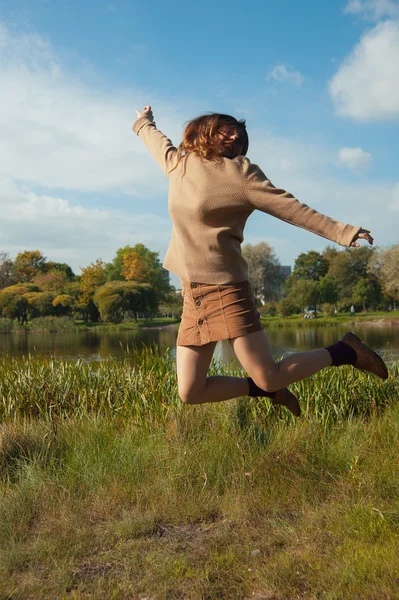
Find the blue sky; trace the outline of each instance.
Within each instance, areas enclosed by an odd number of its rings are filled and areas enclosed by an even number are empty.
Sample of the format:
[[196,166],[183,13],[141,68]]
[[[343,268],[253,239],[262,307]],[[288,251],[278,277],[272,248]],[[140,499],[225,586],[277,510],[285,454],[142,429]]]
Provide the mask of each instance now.
[[[246,119],[250,138],[249,158],[260,165],[275,185],[287,189],[302,201],[339,220],[371,229],[379,246],[399,243],[399,176],[398,172],[399,96],[399,0],[302,0],[256,0],[249,5],[235,0],[191,3],[180,1],[141,3],[131,0],[0,0],[0,247],[13,257],[21,250],[38,248],[50,259],[69,263],[76,272],[97,258],[110,261],[120,246],[141,242],[164,257],[172,227],[167,212],[167,180],[131,130],[136,108],[152,104],[158,126],[178,145],[184,123],[202,112],[221,111]],[[245,243],[269,242],[282,263],[292,265],[297,255],[310,249],[323,250],[327,241],[257,212],[248,220]]]

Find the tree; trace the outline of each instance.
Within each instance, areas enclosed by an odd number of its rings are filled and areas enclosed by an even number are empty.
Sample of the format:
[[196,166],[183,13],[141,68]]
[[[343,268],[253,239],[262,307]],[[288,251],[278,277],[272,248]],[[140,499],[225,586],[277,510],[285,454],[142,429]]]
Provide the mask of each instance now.
[[45,272],[49,272],[64,273],[66,277],[67,280],[73,280],[75,276],[75,275],[71,267],[66,263],[61,263],[52,261],[48,261],[45,265]]
[[68,281],[68,278],[65,272],[55,270],[51,270],[51,271],[40,273],[34,277],[33,282],[39,286],[43,291],[53,291],[59,293],[63,291]]
[[68,294],[60,294],[54,298],[52,303],[56,310],[58,315],[63,316],[69,315],[73,312],[75,301],[74,297]]
[[25,295],[34,292],[40,292],[40,289],[36,286],[32,284],[18,284],[16,285],[10,286],[0,291],[0,315],[10,319],[17,319],[20,324],[23,324],[27,322],[30,310],[29,303]]
[[143,258],[138,255],[134,250],[123,257],[123,265],[122,276],[128,281],[134,280],[135,281],[141,283],[145,282],[150,276],[147,266],[145,263]]
[[136,321],[139,312],[147,313],[154,309],[156,301],[154,292],[148,284],[132,282],[111,281],[98,288],[94,295],[94,302],[98,309],[102,320],[105,321],[120,322],[130,312]]
[[249,273],[249,278],[255,297],[259,299],[263,302],[271,300],[275,300],[281,297],[281,289],[284,278],[282,274],[280,263],[273,250],[267,243],[262,242],[256,245],[246,244],[242,249],[242,253],[248,265]]
[[386,248],[376,250],[369,264],[369,271],[377,277],[383,287],[384,291],[394,300],[399,300],[399,244],[397,244]]
[[96,290],[104,284],[106,280],[105,264],[101,259],[97,259],[87,267],[82,269],[82,274],[79,283],[79,291],[80,289],[79,301],[77,305],[78,310],[82,313],[85,320],[89,319],[93,321],[97,321],[100,315],[96,306],[93,300]]
[[357,248],[345,249],[337,254],[331,261],[328,273],[332,276],[337,286],[339,293],[339,300],[348,301],[352,298],[354,288],[360,279],[366,279],[368,273],[370,260],[373,255],[374,249],[364,246]]
[[180,292],[173,290],[168,294],[163,302],[159,306],[159,311],[162,316],[171,316],[175,318],[181,317],[183,308],[183,298]]
[[[134,246],[126,246],[117,250],[116,256],[113,261],[105,266],[107,279],[108,281],[121,280],[133,280],[134,268],[134,262],[137,266],[136,273],[142,283],[148,283],[156,294],[158,302],[163,300],[165,296],[170,290],[169,276],[167,271],[163,268],[159,260],[159,254],[146,248],[144,244],[137,244]],[[132,261],[132,271],[129,270],[129,261]],[[125,258],[130,255],[132,255],[132,258]]]
[[46,259],[39,250],[35,250],[31,251],[26,251],[18,253],[14,261],[12,275],[14,280],[18,282],[31,282],[38,273],[45,270]]
[[378,303],[381,297],[381,286],[377,280],[373,277],[367,279],[363,278],[359,280],[353,289],[353,293],[352,297],[355,304],[361,304],[364,312],[367,307],[375,307]]
[[292,283],[288,296],[288,300],[298,305],[303,309],[310,306],[316,310],[316,306],[320,299],[319,288],[318,282],[310,280],[310,281],[303,279],[298,279]]
[[13,263],[9,256],[8,252],[0,251],[0,290],[8,286],[12,283],[12,275]]
[[54,315],[55,311],[53,303],[54,298],[54,294],[50,292],[28,292],[22,296],[28,301],[29,307],[29,318],[31,319],[40,316],[47,316]]
[[319,280],[319,288],[320,302],[325,303],[332,304],[337,302],[338,298],[338,288],[335,280],[332,275],[328,273]]
[[294,279],[303,279],[317,281],[327,274],[329,266],[328,260],[320,253],[312,250],[306,253],[301,253],[297,258],[294,265],[294,269],[292,275]]

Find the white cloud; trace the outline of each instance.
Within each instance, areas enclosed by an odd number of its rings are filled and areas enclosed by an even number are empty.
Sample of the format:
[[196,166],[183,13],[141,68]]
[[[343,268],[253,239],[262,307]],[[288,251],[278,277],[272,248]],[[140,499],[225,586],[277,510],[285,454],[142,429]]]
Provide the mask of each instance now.
[[300,72],[293,69],[284,65],[277,65],[270,71],[266,78],[268,82],[272,79],[280,83],[289,83],[294,85],[301,86],[304,81],[304,77]]
[[329,91],[335,105],[336,112],[342,116],[347,116],[362,121],[366,121],[399,118],[399,21],[385,21],[366,32],[352,52],[345,60],[329,83]]
[[[141,199],[163,194],[166,201],[167,180],[144,146],[130,130],[135,117],[134,109],[147,101],[138,90],[104,93],[66,72],[49,44],[39,36],[22,34],[12,35],[0,23],[0,230],[1,248],[14,256],[21,250],[38,248],[51,259],[68,262],[76,270],[99,257],[110,261],[120,246],[141,242],[164,256],[170,233],[170,220],[151,213]],[[111,194],[110,209],[100,210],[84,207],[85,192]],[[118,210],[114,199],[126,195],[139,198],[141,202],[133,202],[127,210]],[[163,120],[169,131],[177,131],[176,121],[166,116]],[[80,203],[72,199],[79,191]],[[160,110],[167,111],[165,104]]]
[[[166,180],[155,163],[151,160],[145,147],[135,139],[131,126],[136,117],[134,109],[141,106],[144,100],[139,90],[103,92],[93,88],[64,71],[49,45],[37,35],[10,35],[5,28],[0,26],[0,148],[1,172],[9,177],[49,188],[95,191],[115,191],[139,197],[142,189],[151,178],[153,194],[166,190]],[[168,118],[163,121],[175,134],[179,127]],[[158,106],[161,113],[166,107]]]
[[372,162],[372,158],[371,154],[365,151],[358,147],[356,148],[344,147],[339,149],[337,158],[337,162],[338,166],[347,168],[355,173],[360,173],[369,168]]
[[359,14],[370,20],[379,20],[382,18],[387,17],[394,18],[399,17],[399,2],[392,0],[349,0],[344,10],[345,14]]
[[112,259],[117,248],[127,244],[143,243],[152,249],[160,252],[162,256],[166,250],[170,233],[170,221],[155,214],[148,213],[137,215],[129,214],[120,210],[89,209],[59,197],[35,193],[31,189],[18,185],[9,178],[0,175],[1,248],[14,256],[20,251],[26,249],[39,249],[50,259],[69,263],[76,272],[98,257],[108,261]]

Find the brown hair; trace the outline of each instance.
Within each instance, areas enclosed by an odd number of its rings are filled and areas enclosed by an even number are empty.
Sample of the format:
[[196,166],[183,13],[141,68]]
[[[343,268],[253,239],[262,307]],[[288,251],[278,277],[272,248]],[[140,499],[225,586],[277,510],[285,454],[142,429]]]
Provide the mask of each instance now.
[[[218,161],[224,156],[231,158],[240,155],[246,155],[248,150],[249,142],[245,124],[245,120],[238,120],[231,116],[223,114],[213,113],[212,114],[204,115],[198,117],[187,123],[183,136],[183,140],[178,149],[178,164],[184,156],[193,153],[202,159],[209,160]],[[227,147],[219,135],[228,130],[235,134],[237,138],[233,144]]]

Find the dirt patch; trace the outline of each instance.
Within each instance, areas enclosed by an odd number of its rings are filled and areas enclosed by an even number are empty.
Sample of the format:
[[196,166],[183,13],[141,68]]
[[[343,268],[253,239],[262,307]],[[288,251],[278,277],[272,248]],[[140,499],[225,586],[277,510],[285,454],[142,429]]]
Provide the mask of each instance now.
[[396,318],[392,319],[383,318],[381,319],[377,319],[370,321],[355,321],[354,323],[355,325],[370,326],[399,326],[399,319]]

